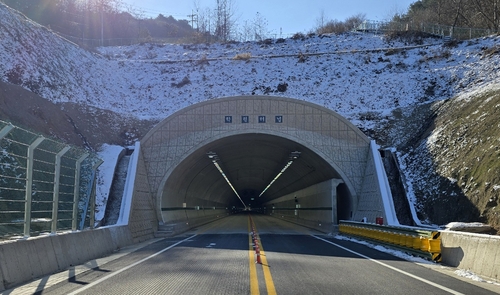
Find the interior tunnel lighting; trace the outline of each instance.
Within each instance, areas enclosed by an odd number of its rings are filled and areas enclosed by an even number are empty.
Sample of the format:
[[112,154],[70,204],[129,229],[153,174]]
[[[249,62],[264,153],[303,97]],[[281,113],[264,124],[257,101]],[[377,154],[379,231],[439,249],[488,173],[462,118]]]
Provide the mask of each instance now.
[[226,181],[238,198],[243,205],[246,211],[247,207],[237,192],[234,187],[229,180],[223,171],[218,162],[220,161],[220,159],[215,152],[211,151],[207,152],[207,154],[208,157],[212,162]]
[[281,170],[274,178],[264,189],[259,195],[260,198],[269,188],[285,171],[288,167],[290,167],[292,163],[300,157],[301,152],[297,151],[295,151],[290,153],[288,161],[286,165]]

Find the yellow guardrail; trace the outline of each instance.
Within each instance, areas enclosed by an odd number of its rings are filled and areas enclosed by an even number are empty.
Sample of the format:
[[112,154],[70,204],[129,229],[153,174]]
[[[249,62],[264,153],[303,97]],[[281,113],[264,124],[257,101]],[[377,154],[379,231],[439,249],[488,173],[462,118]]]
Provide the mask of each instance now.
[[339,231],[341,234],[358,237],[393,247],[411,254],[426,258],[436,262],[441,261],[441,240],[439,231],[427,229],[411,227],[401,227],[380,225],[349,221],[340,221],[339,226]]

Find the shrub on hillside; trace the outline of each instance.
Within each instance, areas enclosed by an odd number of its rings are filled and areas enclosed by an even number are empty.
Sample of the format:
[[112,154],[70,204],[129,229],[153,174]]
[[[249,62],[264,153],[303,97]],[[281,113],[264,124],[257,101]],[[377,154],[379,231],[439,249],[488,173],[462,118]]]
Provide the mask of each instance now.
[[171,83],[171,86],[174,87],[180,88],[188,84],[191,84],[191,82],[187,76],[185,76],[182,80],[181,82],[177,83]]
[[397,41],[404,42],[410,44],[422,45],[424,43],[424,39],[430,38],[434,38],[434,39],[438,38],[437,36],[427,33],[419,31],[413,31],[410,30],[406,31],[390,31],[386,33],[384,37],[387,42],[393,41]]
[[233,57],[233,60],[245,60],[245,61],[250,59],[251,57],[251,53],[240,53]]
[[332,20],[321,26],[316,29],[316,33],[319,34],[329,34],[333,33],[338,34],[344,33],[350,30],[346,25],[345,23],[340,21],[334,20]]
[[294,34],[291,38],[291,39],[296,40],[305,40],[306,36],[302,33],[300,32],[298,32]]
[[359,14],[349,17],[344,21],[330,20],[324,23],[322,21],[320,26],[319,24],[315,31],[318,35],[327,34],[340,34],[348,32],[354,30],[362,23],[366,20],[366,15],[362,14]]
[[484,53],[484,56],[489,57],[498,54],[500,54],[500,46],[498,45],[496,45],[492,47],[484,48],[482,49]]
[[458,46],[461,42],[461,41],[454,39],[450,39],[452,40],[446,41],[443,45],[443,47],[452,48],[454,48]]

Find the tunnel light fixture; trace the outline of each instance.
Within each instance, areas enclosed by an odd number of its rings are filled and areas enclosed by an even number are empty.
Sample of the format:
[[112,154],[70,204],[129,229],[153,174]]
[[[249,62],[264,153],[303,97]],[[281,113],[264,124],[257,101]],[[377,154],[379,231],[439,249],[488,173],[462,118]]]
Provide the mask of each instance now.
[[290,153],[288,161],[286,165],[281,170],[274,178],[264,189],[259,195],[260,198],[271,186],[285,171],[289,167],[293,164],[292,163],[300,157],[301,152],[297,151],[295,151]]
[[210,160],[214,163],[218,161],[219,161],[219,157],[218,156],[215,152],[211,151],[210,151],[206,153],[208,154],[207,155]]
[[227,177],[223,171],[221,167],[218,162],[220,161],[220,159],[216,153],[212,151],[207,152],[207,154],[208,157],[212,162],[226,181],[238,198],[243,205],[246,210],[247,207],[239,195],[236,190]]

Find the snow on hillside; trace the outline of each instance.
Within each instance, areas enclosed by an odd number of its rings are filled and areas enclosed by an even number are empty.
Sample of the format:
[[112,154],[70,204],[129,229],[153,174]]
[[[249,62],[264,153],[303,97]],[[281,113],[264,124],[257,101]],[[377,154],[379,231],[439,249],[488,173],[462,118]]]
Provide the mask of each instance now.
[[[218,97],[241,95],[271,95],[291,97],[312,102],[338,112],[364,131],[384,128],[384,123],[392,118],[394,109],[415,111],[408,107],[458,96],[468,99],[479,92],[499,88],[500,84],[500,35],[462,42],[449,47],[439,39],[419,39],[418,45],[401,40],[388,40],[382,35],[355,33],[240,43],[183,45],[175,44],[141,44],[129,46],[98,48],[95,53],[82,49],[48,29],[31,21],[0,3],[0,79],[23,87],[53,102],[71,102],[112,111],[135,118],[160,120],[189,105]],[[389,142],[401,142],[403,137],[413,136],[411,132],[397,130],[400,126],[391,125],[389,135],[393,137]],[[409,192],[415,202],[411,187],[418,175],[408,174]],[[438,135],[439,128],[425,144],[432,145]],[[411,166],[401,154],[403,169]],[[429,157],[420,153],[414,157]]]
[[498,55],[485,58],[484,50],[500,42],[499,36],[464,42],[455,47],[447,48],[437,39],[424,40],[425,46],[416,47],[402,42],[386,41],[382,35],[360,34],[355,33],[298,39],[275,40],[271,42],[185,45],[163,44],[143,44],[130,46],[98,48],[100,54],[90,53],[59,37],[51,31],[31,22],[0,3],[0,79],[20,85],[54,102],[74,102],[146,119],[161,119],[184,107],[198,102],[223,96],[265,94],[291,97],[309,101],[329,108],[346,117],[363,129],[370,129],[374,123],[365,118],[390,115],[392,109],[425,102],[445,99],[465,91],[499,81],[498,67],[500,60]]

